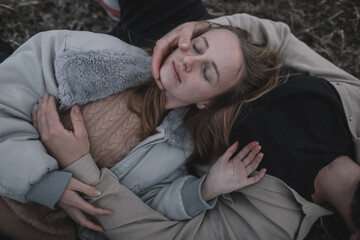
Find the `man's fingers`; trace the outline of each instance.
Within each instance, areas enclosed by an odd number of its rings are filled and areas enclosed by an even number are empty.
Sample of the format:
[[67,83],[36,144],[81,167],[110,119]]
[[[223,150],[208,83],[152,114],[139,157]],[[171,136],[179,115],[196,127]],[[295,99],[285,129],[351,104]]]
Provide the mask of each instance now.
[[187,50],[190,46],[190,42],[192,38],[193,33],[192,32],[190,29],[182,29],[180,32],[179,36],[178,47],[182,49],[183,50]]
[[160,79],[156,79],[158,80],[155,80],[157,85],[158,86],[160,90],[165,90],[165,89]]
[[173,46],[172,47],[173,43],[167,41],[170,41],[168,36],[166,36],[158,40],[154,49],[152,58],[151,63],[151,71],[155,80],[159,80],[160,78],[160,66],[163,59],[167,54]]
[[151,71],[155,80],[159,80],[160,78],[160,66],[164,57],[170,52],[172,48],[178,46],[179,42],[179,32],[178,28],[176,28],[167,34],[156,42],[156,44],[154,48],[153,54],[151,62]]

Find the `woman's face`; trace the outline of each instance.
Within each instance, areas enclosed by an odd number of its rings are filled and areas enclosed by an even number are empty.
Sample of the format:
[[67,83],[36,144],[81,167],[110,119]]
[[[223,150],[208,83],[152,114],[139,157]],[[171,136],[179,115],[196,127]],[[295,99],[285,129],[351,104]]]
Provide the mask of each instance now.
[[160,69],[160,78],[163,85],[166,90],[166,109],[168,109],[195,104],[201,109],[206,107],[210,102],[212,98],[226,91],[236,84],[238,77],[239,69],[243,62],[241,51],[238,38],[234,34],[227,30],[219,29],[213,29],[193,39],[189,49],[185,51],[178,48],[167,57]]

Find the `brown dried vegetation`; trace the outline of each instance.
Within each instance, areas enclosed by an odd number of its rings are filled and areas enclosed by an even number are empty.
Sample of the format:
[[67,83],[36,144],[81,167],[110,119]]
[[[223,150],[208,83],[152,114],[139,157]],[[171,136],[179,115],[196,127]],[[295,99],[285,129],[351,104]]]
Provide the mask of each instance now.
[[[314,1],[306,0],[302,1],[288,0],[221,0],[203,0],[210,12],[215,15],[221,15],[245,12],[261,17],[284,22],[290,26],[293,33],[323,56],[345,70],[359,78],[360,74],[359,58],[360,52],[360,2],[356,0],[328,0]],[[13,47],[17,47],[37,32],[54,29],[86,30],[104,33],[108,32],[115,24],[102,10],[96,1],[88,0],[0,0],[0,37],[10,42]]]

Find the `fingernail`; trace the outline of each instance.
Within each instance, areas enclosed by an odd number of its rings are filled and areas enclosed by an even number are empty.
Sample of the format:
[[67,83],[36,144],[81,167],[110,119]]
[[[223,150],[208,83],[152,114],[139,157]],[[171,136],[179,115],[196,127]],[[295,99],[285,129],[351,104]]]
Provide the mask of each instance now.
[[80,110],[79,106],[75,106],[73,109],[74,113],[78,114],[79,112],[80,114]]
[[102,193],[100,190],[96,189],[95,188],[94,193],[96,196],[100,196]]
[[187,44],[185,43],[180,43],[180,47],[187,47]]

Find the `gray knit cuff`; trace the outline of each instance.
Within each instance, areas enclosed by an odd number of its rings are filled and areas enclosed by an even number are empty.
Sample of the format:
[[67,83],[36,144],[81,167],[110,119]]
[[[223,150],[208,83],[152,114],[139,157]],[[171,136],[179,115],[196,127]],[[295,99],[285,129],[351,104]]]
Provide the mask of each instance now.
[[40,181],[33,185],[30,190],[25,197],[27,201],[35,202],[55,210],[55,204],[59,201],[67,186],[73,174],[67,172],[61,171],[52,171],[43,176]]
[[182,195],[183,203],[185,210],[190,217],[194,217],[202,211],[214,208],[215,205],[217,201],[217,197],[207,202],[202,198],[201,193],[201,186],[203,182],[205,179],[206,175],[202,176],[204,177],[198,178],[190,178],[185,182],[183,187],[182,190]]

